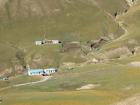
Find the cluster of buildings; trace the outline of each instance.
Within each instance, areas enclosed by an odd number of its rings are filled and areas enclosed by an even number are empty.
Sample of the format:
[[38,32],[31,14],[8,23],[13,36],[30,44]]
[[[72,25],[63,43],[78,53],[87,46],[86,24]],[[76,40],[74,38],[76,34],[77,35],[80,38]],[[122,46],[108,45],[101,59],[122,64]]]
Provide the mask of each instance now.
[[37,76],[41,75],[44,76],[48,76],[58,71],[57,70],[56,68],[52,68],[42,69],[34,69],[29,67],[31,66],[27,65],[27,75],[30,76]]
[[[40,69],[30,69],[29,65],[27,68],[28,70],[27,74],[29,75],[27,76],[33,76],[38,75],[47,76],[52,74],[58,71],[56,70],[58,69],[54,68]],[[38,46],[44,45],[47,44],[59,44],[63,43],[59,40],[49,40],[45,39],[41,41],[35,41],[35,45]]]
[[35,45],[39,45],[52,44],[59,44],[63,43],[59,40],[50,40],[44,39],[46,40],[39,41],[35,41]]
[[48,68],[46,69],[28,69],[28,76],[32,76],[39,75],[37,76],[41,75],[44,76],[48,76],[58,71],[57,70],[56,68]]

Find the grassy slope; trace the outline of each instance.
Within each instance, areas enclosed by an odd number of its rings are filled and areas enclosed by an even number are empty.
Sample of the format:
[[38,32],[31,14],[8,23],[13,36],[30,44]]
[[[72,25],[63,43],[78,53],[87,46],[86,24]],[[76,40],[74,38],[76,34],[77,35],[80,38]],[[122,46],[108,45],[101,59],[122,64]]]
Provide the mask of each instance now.
[[100,84],[101,86],[95,89],[103,90],[122,91],[127,87],[134,85],[134,88],[131,89],[137,89],[139,90],[140,85],[138,84],[139,82],[139,74],[140,76],[139,68],[135,68],[126,66],[115,65],[111,64],[100,64],[98,65],[90,65],[83,67],[73,69],[75,70],[69,71],[60,71],[54,78],[49,81],[45,82],[47,83],[43,83],[33,86],[31,86],[21,87],[21,92],[23,88],[23,90],[32,91],[60,91],[69,90],[73,90],[86,84]]
[[[130,67],[126,65],[121,65],[111,62],[113,63],[107,64],[87,65],[83,67],[77,67],[70,71],[64,70],[59,71],[59,73],[55,75],[52,79],[44,83],[39,84],[37,85],[25,86],[18,88],[14,88],[6,91],[0,92],[3,97],[4,101],[3,100],[3,105],[23,105],[27,104],[32,105],[45,104],[43,105],[49,104],[54,105],[58,104],[65,105],[65,104],[70,105],[108,105],[114,102],[136,93],[140,93],[140,87],[139,83],[140,77],[140,73],[139,68]],[[100,84],[100,86],[90,91],[72,91],[79,87],[87,84]],[[135,19],[128,14],[130,13],[134,13],[131,9],[130,10],[126,16],[127,17],[121,19],[130,20],[128,21],[130,28],[132,23]],[[139,32],[137,28],[139,25],[139,21],[137,24],[133,24],[133,25],[137,31],[134,32],[136,32],[134,36],[132,36],[133,31],[131,27],[130,29],[130,33],[132,30],[131,36],[129,38],[133,37],[134,39],[138,38],[138,34]],[[123,44],[124,40],[126,40],[125,38],[120,41],[115,44],[116,42],[112,44],[104,46],[105,49],[112,48],[117,46],[120,45],[120,42]],[[136,60],[137,56],[130,58]],[[120,62],[125,62],[126,64],[127,59],[125,60]],[[133,14],[132,16],[139,15],[137,14]],[[16,93],[14,92],[20,92],[20,94]],[[19,98],[13,98],[13,96]],[[52,92],[47,92],[49,91],[54,91]],[[137,9],[135,8],[134,12]],[[60,91],[61,92],[56,92],[56,91]],[[111,46],[109,45],[113,45],[113,47]],[[43,49],[42,52],[44,52]]]
[[[28,103],[30,105],[41,103],[42,104],[60,104],[64,105],[66,104],[70,105],[74,104],[79,105],[108,105],[119,100],[121,100],[133,94],[140,92],[140,87],[139,83],[140,77],[140,73],[139,68],[135,68],[121,65],[111,63],[113,64],[104,64],[92,65],[88,65],[84,67],[78,67],[71,71],[62,70],[57,74],[50,80],[44,83],[42,83],[34,85],[24,86],[17,88],[12,88],[8,90],[1,92],[1,94],[3,98],[3,105],[24,105]],[[89,91],[75,91],[75,89],[87,84],[100,84],[100,86],[93,89]],[[19,98],[14,99],[12,98],[14,96]],[[14,92],[20,92],[20,94],[16,93]]]
[[[3,15],[5,19],[1,18],[0,25],[0,52],[2,55],[2,52],[7,52],[2,56],[0,57],[0,61],[1,65],[6,62],[9,62],[10,60],[15,58],[15,53],[17,52],[17,48],[19,48],[26,51],[31,53],[32,55],[29,56],[27,55],[30,59],[33,55],[40,54],[45,57],[44,63],[48,63],[47,61],[51,59],[54,55],[58,54],[56,50],[54,49],[49,47],[41,48],[39,50],[33,45],[35,40],[41,40],[44,38],[43,34],[46,33],[46,37],[50,39],[58,39],[66,41],[69,40],[89,40],[98,38],[104,34],[105,33],[109,34],[112,33],[119,36],[123,33],[122,29],[108,16],[107,15],[102,9],[89,2],[86,3],[81,0],[77,1],[71,0],[72,4],[70,3],[64,2],[64,0],[61,0],[61,3],[56,0],[53,1],[49,0],[45,0],[41,1],[42,6],[36,8],[43,8],[43,6],[46,13],[44,16],[40,17],[40,16],[35,14],[34,12],[27,18],[26,14],[26,10],[24,6],[26,6],[26,2],[24,3],[22,8],[16,7],[17,0],[15,0],[8,4],[3,8],[11,8],[11,11],[1,9],[1,14],[3,18]],[[45,54],[39,53],[42,52],[51,53],[53,50],[54,54],[50,54],[53,56],[49,56]],[[60,9],[59,13],[52,12],[55,9]],[[36,6],[36,1],[34,1],[30,3]],[[7,17],[8,13],[10,14],[10,17],[7,21]],[[17,8],[23,13],[18,13]],[[44,8],[44,4],[46,4],[48,8]],[[117,4],[119,8],[122,5],[118,4]],[[111,2],[112,6],[115,2]],[[51,11],[48,15],[48,13],[49,9]],[[5,47],[1,46],[2,43]],[[36,53],[33,52],[35,49]],[[15,48],[13,48],[13,44]],[[17,13],[14,12],[17,11]],[[113,7],[111,8],[114,9]],[[52,51],[49,50],[51,49]],[[42,66],[45,64],[41,65]]]
[[15,84],[20,84],[24,83],[37,81],[41,79],[43,77],[38,77],[34,76],[36,77],[32,77],[20,75],[18,76],[13,77],[8,80],[4,81],[0,80],[0,87],[2,88],[14,85]]
[[[101,7],[102,8],[109,13],[113,15],[117,12],[119,14],[123,13],[124,11],[128,9],[128,5],[125,0],[120,0],[122,1],[118,0],[106,0],[104,3],[104,0],[94,0],[97,1],[97,2]],[[113,5],[114,4],[116,5]]]
[[[139,31],[140,33],[139,28],[140,24],[139,20],[140,16],[139,14],[140,6],[139,7],[140,3],[139,1],[137,4],[138,5],[133,6],[135,7],[130,8],[128,12],[122,16],[120,17],[119,17],[118,21],[123,21],[124,23],[124,27],[128,30],[128,34],[123,37],[120,39],[116,41],[111,42],[107,44],[102,48],[106,50],[109,49],[111,49],[125,45],[130,46],[132,46],[129,44],[128,45],[128,41],[132,40],[136,40],[138,44],[135,44],[138,45],[139,45],[139,38],[140,40]],[[134,45],[132,45],[134,47],[136,46]]]
[[[117,100],[120,98],[117,96],[122,96],[123,98],[123,96],[120,92],[119,94],[114,92],[107,93],[106,91],[86,91],[78,92],[72,91],[70,92],[54,92],[56,93],[44,92],[26,93],[20,93],[24,96],[22,96],[18,94],[9,94],[7,98],[7,96],[4,96],[4,100],[5,99],[2,104],[3,105],[27,105],[25,104],[32,105],[36,105],[40,104],[45,105],[63,105],[81,105],[109,105],[112,101]],[[17,100],[16,100],[12,97],[17,97]],[[101,100],[103,101],[98,101]]]

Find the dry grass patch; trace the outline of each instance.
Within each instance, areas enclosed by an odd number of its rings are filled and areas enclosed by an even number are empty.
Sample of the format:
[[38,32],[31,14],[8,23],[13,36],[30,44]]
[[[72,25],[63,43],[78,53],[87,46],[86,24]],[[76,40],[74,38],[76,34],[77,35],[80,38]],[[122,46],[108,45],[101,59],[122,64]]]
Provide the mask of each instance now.
[[4,98],[3,105],[41,105],[39,104],[44,105],[108,105],[118,100],[120,100],[120,97],[124,97],[125,95],[121,93],[109,91],[68,91],[70,92],[67,91],[63,92],[40,92],[20,93],[21,94],[15,93],[14,94],[12,93],[8,94],[3,97]]

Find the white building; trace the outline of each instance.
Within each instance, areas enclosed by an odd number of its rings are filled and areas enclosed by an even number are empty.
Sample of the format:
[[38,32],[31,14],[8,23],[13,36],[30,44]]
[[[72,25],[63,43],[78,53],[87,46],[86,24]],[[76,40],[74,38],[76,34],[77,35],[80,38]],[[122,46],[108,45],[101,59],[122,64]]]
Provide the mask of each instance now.
[[39,46],[38,45],[53,44],[60,44],[62,42],[58,40],[44,40],[42,41],[35,41],[35,45]]
[[42,75],[44,76],[53,74],[53,73],[57,72],[57,69],[53,68],[50,68],[46,69],[30,69],[28,70],[28,74],[29,76]]
[[52,40],[52,44],[59,44],[61,42],[58,40]]
[[35,45],[42,45],[42,41],[35,41]]

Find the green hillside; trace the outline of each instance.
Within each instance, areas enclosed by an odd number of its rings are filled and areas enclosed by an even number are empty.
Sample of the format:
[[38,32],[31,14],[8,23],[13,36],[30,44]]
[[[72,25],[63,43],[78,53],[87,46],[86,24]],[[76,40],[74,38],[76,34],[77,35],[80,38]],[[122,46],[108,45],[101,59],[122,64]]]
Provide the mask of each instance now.
[[[39,48],[34,45],[34,41],[44,39],[44,35],[45,33],[45,38],[50,39],[58,39],[64,41],[87,41],[97,39],[101,37],[101,36],[105,36],[108,37],[108,35],[112,34],[115,38],[122,35],[125,32],[118,25],[104,10],[104,8],[114,10],[117,8],[121,7],[120,9],[122,12],[122,2],[125,6],[125,2],[121,0],[120,0],[119,4],[117,1],[117,7],[113,7],[108,6],[111,5],[115,4],[116,6],[116,2],[112,2],[96,1],[100,6],[101,8],[98,7],[94,1],[90,0],[86,2],[83,0],[76,0],[78,1],[73,0],[69,1],[61,0],[60,1],[56,0],[44,0],[40,1],[36,0],[27,1],[13,0],[8,0],[6,1],[1,3],[0,16],[0,42],[1,40],[0,47],[1,45],[0,53],[4,52],[6,53],[2,56],[0,58],[1,65],[3,66],[3,64],[8,64],[5,66],[9,66],[10,61],[17,59],[15,56],[20,51],[26,55],[24,56],[28,56],[26,60],[24,61],[28,62],[28,59],[31,59],[30,64],[32,60],[31,56],[35,56],[36,54],[44,56],[45,56],[44,64],[52,65],[47,63],[48,60],[53,60],[54,56],[52,53],[52,57],[46,54],[44,55],[40,52],[44,52],[49,53],[51,52],[48,50],[53,50],[55,54],[55,55],[59,53],[54,51],[55,50],[60,50],[55,48],[54,50],[53,49],[53,48],[48,49],[45,47],[40,47],[38,51],[37,49]],[[31,55],[29,57],[28,55],[28,51]],[[39,65],[37,66],[43,66],[43,64]],[[113,13],[114,11],[110,12]],[[103,3],[104,5],[101,4]]]
[[[23,1],[19,0],[10,0],[4,1],[0,0],[0,73],[0,105],[77,105],[122,105],[116,103],[122,101],[136,94],[139,96],[140,90],[140,33],[139,29],[140,25],[139,19],[140,19],[140,0],[88,0],[28,0]],[[58,72],[52,75],[51,79],[44,81],[45,77],[34,77],[25,76],[26,71],[24,68],[28,63],[33,68],[38,68],[57,67]],[[48,45],[36,46],[34,41],[46,39],[57,39],[62,41],[62,44],[56,45]],[[2,80],[1,77],[10,76],[8,80]],[[140,103],[132,101],[133,105],[137,105]],[[134,101],[139,99],[135,96]],[[131,105],[128,100],[127,105]],[[37,81],[37,83],[33,83],[33,81]]]

